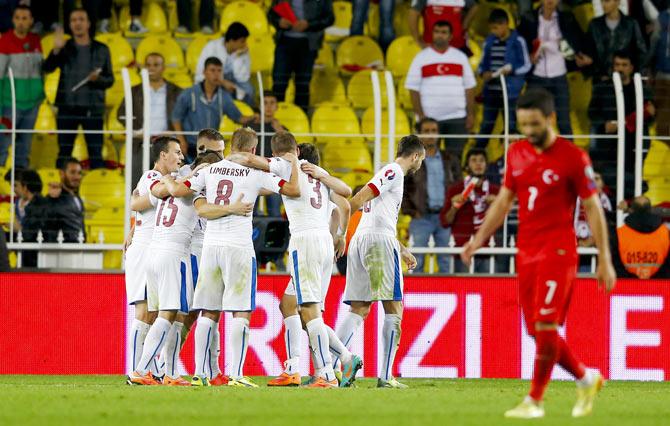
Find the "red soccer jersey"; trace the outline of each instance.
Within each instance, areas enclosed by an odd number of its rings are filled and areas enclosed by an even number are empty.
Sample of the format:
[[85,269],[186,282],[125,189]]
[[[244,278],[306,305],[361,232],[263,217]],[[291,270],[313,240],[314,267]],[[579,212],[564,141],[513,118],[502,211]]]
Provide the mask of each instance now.
[[519,208],[519,227],[517,243],[519,250],[520,261],[525,262],[545,259],[549,255],[559,250],[576,256],[576,239],[574,225],[575,204],[578,197],[585,199],[596,193],[596,187],[593,177],[593,171],[588,155],[568,140],[558,137],[550,148],[539,154],[528,140],[521,140],[511,145],[508,151],[505,175],[503,185],[517,194]]

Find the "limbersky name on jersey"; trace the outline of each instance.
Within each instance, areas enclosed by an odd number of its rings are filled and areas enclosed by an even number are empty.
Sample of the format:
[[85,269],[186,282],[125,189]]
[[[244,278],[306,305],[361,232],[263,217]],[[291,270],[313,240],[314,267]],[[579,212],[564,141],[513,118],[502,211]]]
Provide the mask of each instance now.
[[241,177],[248,177],[249,173],[250,173],[251,169],[247,168],[239,168],[217,167],[213,167],[209,170],[211,174],[217,174],[230,176]]

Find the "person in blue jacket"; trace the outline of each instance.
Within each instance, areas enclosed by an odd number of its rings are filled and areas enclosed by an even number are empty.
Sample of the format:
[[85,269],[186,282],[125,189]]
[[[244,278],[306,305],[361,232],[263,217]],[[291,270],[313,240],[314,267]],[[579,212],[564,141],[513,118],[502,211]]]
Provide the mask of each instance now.
[[[510,29],[509,22],[509,17],[506,11],[502,9],[495,9],[490,13],[489,20],[490,34],[485,40],[483,56],[477,71],[484,81],[483,96],[483,115],[479,134],[486,135],[492,132],[499,112],[503,109],[503,96],[500,75],[504,75],[507,91],[509,110],[509,126],[510,132],[514,132],[516,127],[515,107],[516,101],[523,87],[526,73],[532,68],[527,47],[525,40],[515,31]],[[478,138],[477,147],[484,148],[488,143],[489,137]]]

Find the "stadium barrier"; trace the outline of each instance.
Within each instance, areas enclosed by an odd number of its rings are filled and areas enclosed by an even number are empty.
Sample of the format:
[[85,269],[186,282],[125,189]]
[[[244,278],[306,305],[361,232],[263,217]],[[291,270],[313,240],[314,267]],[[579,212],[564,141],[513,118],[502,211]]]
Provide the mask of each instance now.
[[[129,365],[126,341],[134,309],[126,305],[123,274],[86,274],[12,273],[0,275],[0,296],[7,324],[18,324],[0,335],[0,347],[4,348],[0,374],[125,374]],[[512,278],[461,278],[405,277],[403,333],[393,373],[400,377],[491,378],[531,378],[535,350],[533,341],[526,333],[517,300],[518,282]],[[588,367],[599,369],[610,380],[670,380],[670,280],[620,280],[611,295],[602,293],[593,279],[577,279],[566,324],[560,331]],[[247,375],[275,375],[281,372],[284,358],[283,323],[278,304],[288,281],[288,276],[261,276],[258,281],[257,308],[251,320],[250,344],[245,369]],[[364,358],[363,376],[376,376],[380,354],[376,352],[384,313],[374,305],[370,317],[354,340],[352,349]],[[326,303],[325,321],[335,328],[348,308],[342,301],[344,282],[343,277],[334,277]],[[180,366],[182,373],[192,373],[194,366],[192,332],[181,353]],[[226,340],[230,314],[221,320],[222,366],[229,364]],[[302,336],[301,372],[307,375],[309,359],[307,338]],[[567,373],[556,367],[554,378],[567,379]]]

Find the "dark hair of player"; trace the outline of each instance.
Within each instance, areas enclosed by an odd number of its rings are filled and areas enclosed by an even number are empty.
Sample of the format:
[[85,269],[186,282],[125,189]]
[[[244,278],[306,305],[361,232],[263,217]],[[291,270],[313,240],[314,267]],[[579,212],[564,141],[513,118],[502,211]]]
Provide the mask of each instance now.
[[532,88],[527,90],[521,95],[517,101],[517,110],[527,109],[533,109],[541,111],[544,116],[549,116],[555,111],[554,98],[552,94],[545,89],[541,88]]
[[170,143],[177,143],[179,146],[179,140],[172,136],[158,136],[151,142],[150,151],[150,158],[152,163],[157,162],[160,158],[160,152],[168,153]]
[[498,8],[494,8],[491,12],[488,19],[488,23],[491,24],[504,24],[509,23],[509,18],[507,13],[505,10]]
[[224,65],[223,64],[219,58],[212,56],[213,57],[208,57],[205,61],[204,66],[205,70],[208,66],[212,65],[221,67]]
[[319,165],[320,161],[320,155],[318,149],[314,144],[308,143],[303,143],[298,145],[299,153],[299,159],[303,159],[314,165]]
[[408,157],[416,153],[420,153],[425,151],[425,148],[422,142],[418,136],[412,134],[404,137],[400,141],[398,147],[398,157]]
[[238,22],[233,22],[228,28],[225,34],[224,40],[226,41],[237,40],[249,37],[250,34],[247,28],[242,23]]
[[233,133],[231,141],[231,146],[232,150],[237,151],[247,151],[255,147],[258,143],[258,137],[255,131],[248,127],[244,127],[238,129]]
[[224,141],[224,137],[223,136],[218,130],[211,128],[207,128],[200,130],[197,136],[197,140],[202,138],[207,139],[213,141]]
[[290,132],[282,131],[274,134],[271,139],[271,147],[273,154],[279,155],[285,153],[293,151],[297,147],[297,143],[294,136]]
[[451,35],[452,33],[453,35],[453,27],[450,22],[449,22],[445,20],[438,20],[433,26],[433,28],[442,27],[448,27]]
[[219,153],[214,151],[209,150],[202,153],[198,154],[194,162],[191,167],[194,169],[200,165],[204,163],[215,163],[220,161],[223,159]]
[[429,117],[425,117],[418,121],[415,125],[415,129],[417,133],[422,133],[422,128],[424,124],[429,123],[439,123],[434,119]]
[[80,161],[73,157],[65,157],[57,159],[56,168],[63,171],[66,171],[69,164],[76,164],[81,165]]
[[23,4],[18,4],[14,9],[13,14],[20,10],[29,11],[32,17],[32,10],[30,6]]
[[485,161],[489,162],[488,161],[488,157],[487,154],[485,150],[481,148],[472,148],[467,152],[466,157],[466,165],[467,165],[471,157],[480,155],[484,157]]

